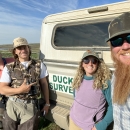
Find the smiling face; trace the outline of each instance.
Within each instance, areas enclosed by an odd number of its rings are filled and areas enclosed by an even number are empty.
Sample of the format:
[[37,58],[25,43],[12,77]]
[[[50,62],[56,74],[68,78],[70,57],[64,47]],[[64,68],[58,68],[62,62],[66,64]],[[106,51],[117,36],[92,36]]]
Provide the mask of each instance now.
[[115,63],[115,66],[116,68],[114,73],[115,77],[114,87],[113,100],[114,103],[123,104],[125,103],[127,99],[130,94],[130,45],[128,34],[126,34],[124,35],[119,36],[116,38],[123,38],[122,43],[123,44],[116,44],[119,46],[111,46],[112,56],[113,59]]
[[87,76],[91,76],[96,72],[98,65],[98,59],[96,57],[92,56],[88,56],[84,58],[82,63],[82,67],[83,67]]
[[129,41],[124,39],[126,39],[126,36],[128,36],[128,34],[126,35],[122,35],[117,37],[122,37],[124,40],[123,39],[123,44],[119,46],[114,47],[112,46],[111,48],[112,52],[112,56],[114,60],[115,59],[122,63],[126,65],[130,65],[130,43],[127,42]]
[[16,53],[18,57],[20,62],[28,61],[29,59],[29,53],[30,55],[29,47],[26,45],[22,45],[24,46],[20,46],[15,49],[15,55]]

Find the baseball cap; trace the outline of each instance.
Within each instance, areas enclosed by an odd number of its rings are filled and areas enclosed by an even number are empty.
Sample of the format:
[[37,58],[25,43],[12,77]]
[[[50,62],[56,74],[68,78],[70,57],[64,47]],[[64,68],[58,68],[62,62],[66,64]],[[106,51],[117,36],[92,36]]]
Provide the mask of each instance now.
[[109,39],[108,38],[107,42],[111,39],[119,35],[130,33],[130,12],[126,12],[116,18],[112,21],[110,23],[108,27]]
[[82,57],[82,59],[83,59],[88,56],[93,56],[99,59],[98,53],[97,55],[93,50],[88,50],[85,52],[84,53]]
[[14,48],[24,45],[28,45],[28,43],[26,39],[21,37],[17,37],[19,38],[15,38],[13,41],[13,48]]

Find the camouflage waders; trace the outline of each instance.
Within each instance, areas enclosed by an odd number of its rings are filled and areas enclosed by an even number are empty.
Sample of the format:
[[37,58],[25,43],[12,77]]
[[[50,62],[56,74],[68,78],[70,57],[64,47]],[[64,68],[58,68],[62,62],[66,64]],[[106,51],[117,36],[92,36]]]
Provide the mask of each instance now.
[[31,118],[31,119],[20,125],[19,124],[18,122],[13,120],[7,115],[6,110],[4,113],[4,118],[6,119],[3,119],[3,123],[4,129],[2,130],[38,130],[38,125],[40,118],[39,119],[40,115],[40,112],[36,112],[38,113],[34,115],[35,116]]
[[9,72],[11,79],[11,83],[10,87],[15,88],[19,87],[20,86],[21,86],[24,81],[25,78],[28,85],[29,84],[35,82],[36,82],[35,86],[35,90],[36,94],[34,95],[29,95],[29,93],[19,94],[13,95],[13,97],[26,100],[32,98],[30,99],[34,98],[32,99],[36,98],[35,99],[39,96],[41,91],[40,88],[39,80],[40,78],[41,61],[39,60],[35,61],[37,60],[31,60],[28,62],[28,66],[26,69],[19,61],[15,60],[17,61],[7,64],[6,65],[6,66],[9,71]]
[[40,94],[40,83],[39,85],[40,73],[41,61],[31,60],[28,63],[28,67],[26,68],[18,61],[16,59],[16,61],[6,65],[9,71],[11,79],[11,83],[10,87],[15,88],[20,87],[23,82],[26,77],[26,79],[27,83],[31,83],[36,82],[36,86],[32,86],[36,89],[32,91],[36,91],[34,95],[29,93],[19,94],[11,96],[9,98],[6,105],[6,111],[4,114],[3,124],[4,130],[38,130],[39,113],[36,107],[36,105],[33,101],[37,99],[37,98]]

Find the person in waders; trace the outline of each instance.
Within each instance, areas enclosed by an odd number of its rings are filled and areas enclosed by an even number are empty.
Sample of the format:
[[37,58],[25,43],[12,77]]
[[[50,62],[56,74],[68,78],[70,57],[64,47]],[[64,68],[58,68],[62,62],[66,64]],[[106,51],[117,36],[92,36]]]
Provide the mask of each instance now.
[[31,58],[31,49],[26,39],[21,37],[20,37],[13,39],[13,46],[12,53],[14,57],[15,61],[9,64],[8,64],[4,67],[0,82],[0,93],[4,95],[8,96],[8,100],[6,104],[6,112],[4,112],[4,119],[3,124],[4,130],[38,130],[39,112],[37,101],[41,93],[43,94],[45,100],[45,104],[42,109],[41,111],[44,111],[47,115],[49,108],[50,105],[49,100],[49,94],[47,78],[48,74],[46,67],[40,60],[35,60]]

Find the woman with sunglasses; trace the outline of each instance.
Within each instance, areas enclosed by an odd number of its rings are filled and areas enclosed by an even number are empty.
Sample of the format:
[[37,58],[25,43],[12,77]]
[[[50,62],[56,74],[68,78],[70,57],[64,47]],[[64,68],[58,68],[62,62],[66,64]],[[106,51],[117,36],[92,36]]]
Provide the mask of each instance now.
[[74,90],[74,96],[75,96],[73,104],[70,111],[70,115],[69,130],[106,130],[108,126],[113,120],[112,111],[111,90],[110,77],[111,79],[111,73],[109,69],[106,65],[103,60],[100,60],[98,56],[95,52],[88,50],[83,55],[76,74],[73,81],[72,86]]

